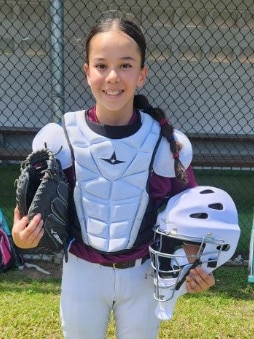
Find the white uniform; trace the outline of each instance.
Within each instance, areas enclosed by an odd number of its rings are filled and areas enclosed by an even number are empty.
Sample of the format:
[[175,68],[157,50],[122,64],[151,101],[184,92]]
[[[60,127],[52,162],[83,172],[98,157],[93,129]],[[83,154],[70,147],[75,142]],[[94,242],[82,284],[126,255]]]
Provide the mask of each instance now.
[[[74,191],[75,203],[80,221],[83,241],[97,249],[107,252],[112,252],[132,247],[139,230],[139,226],[146,208],[148,197],[146,186],[153,151],[159,136],[160,126],[149,116],[141,112],[142,125],[139,130],[128,138],[116,139],[110,139],[97,134],[89,128],[84,118],[84,111],[70,112],[65,115],[67,132],[74,152],[77,183]],[[137,261],[138,265],[132,268],[116,269],[92,263],[69,254],[69,262],[63,264],[63,270],[61,300],[61,316],[64,335],[68,339],[104,339],[111,312],[113,310],[119,339],[156,339],[160,322],[154,312],[156,305],[153,295],[153,285],[151,264],[149,259],[141,265],[141,260]],[[67,168],[72,165],[71,153],[61,126],[54,124],[48,124],[36,137],[33,144],[33,149],[41,148],[46,141],[48,147],[57,153],[63,167]],[[169,145],[167,141],[163,139],[157,151],[153,165],[153,170],[159,175],[167,177],[175,177],[174,160],[170,156]],[[192,158],[191,146],[188,140],[181,132],[177,131],[175,135],[182,145],[182,149],[180,153],[182,163],[188,168]],[[115,151],[115,160],[122,161],[117,168],[104,160],[113,156]]]

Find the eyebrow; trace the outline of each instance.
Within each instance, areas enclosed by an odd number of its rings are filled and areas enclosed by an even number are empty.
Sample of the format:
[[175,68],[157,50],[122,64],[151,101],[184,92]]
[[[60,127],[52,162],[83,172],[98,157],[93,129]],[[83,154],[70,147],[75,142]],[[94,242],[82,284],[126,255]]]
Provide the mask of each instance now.
[[[135,61],[136,59],[130,56],[123,56],[125,57],[121,57],[120,60],[127,61]],[[107,58],[99,57],[94,59],[97,61],[105,61],[106,59]]]

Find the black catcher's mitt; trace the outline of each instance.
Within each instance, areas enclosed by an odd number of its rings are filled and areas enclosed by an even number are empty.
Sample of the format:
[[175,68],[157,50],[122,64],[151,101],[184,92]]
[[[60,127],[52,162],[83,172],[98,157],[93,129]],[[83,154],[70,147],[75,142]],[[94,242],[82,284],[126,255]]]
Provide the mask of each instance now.
[[44,234],[39,243],[38,247],[43,249],[47,253],[56,253],[66,249],[66,244],[68,236],[67,230],[68,224],[69,192],[69,185],[59,162],[51,151],[45,148],[41,150],[31,153],[22,164],[20,169],[21,173],[15,183],[16,187],[16,204],[22,217],[28,215],[30,221],[36,213],[41,213],[44,223]]

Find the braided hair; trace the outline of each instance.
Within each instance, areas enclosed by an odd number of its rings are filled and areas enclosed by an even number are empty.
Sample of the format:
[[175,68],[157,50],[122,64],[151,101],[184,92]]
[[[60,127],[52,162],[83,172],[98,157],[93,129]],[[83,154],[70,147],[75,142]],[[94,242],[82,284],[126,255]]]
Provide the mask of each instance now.
[[162,136],[166,138],[170,145],[170,149],[173,155],[176,178],[183,184],[186,184],[188,181],[185,169],[180,160],[179,155],[180,150],[182,146],[175,140],[174,133],[174,129],[172,125],[166,117],[165,113],[162,109],[158,107],[154,108],[148,101],[148,99],[143,95],[139,94],[134,96],[134,107],[143,111],[148,114],[160,124]]

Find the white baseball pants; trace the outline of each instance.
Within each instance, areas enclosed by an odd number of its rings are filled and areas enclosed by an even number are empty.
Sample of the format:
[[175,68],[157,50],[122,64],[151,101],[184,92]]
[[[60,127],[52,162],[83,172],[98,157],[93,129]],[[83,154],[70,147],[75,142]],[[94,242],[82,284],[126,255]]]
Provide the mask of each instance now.
[[106,338],[106,332],[112,310],[115,318],[118,339],[156,339],[160,323],[155,314],[156,303],[153,297],[153,286],[151,265],[149,259],[143,264],[137,267],[122,269],[116,269],[95,264],[82,260],[71,254],[70,253],[68,263],[63,263],[63,270],[61,300],[60,309],[63,332],[66,339],[102,339]]

